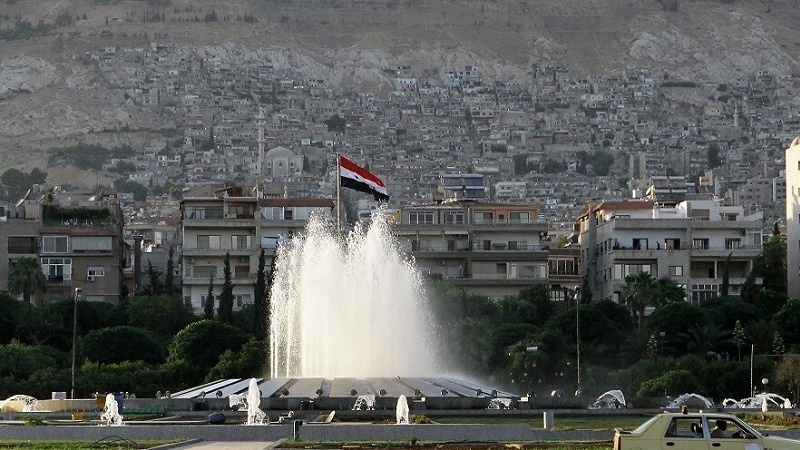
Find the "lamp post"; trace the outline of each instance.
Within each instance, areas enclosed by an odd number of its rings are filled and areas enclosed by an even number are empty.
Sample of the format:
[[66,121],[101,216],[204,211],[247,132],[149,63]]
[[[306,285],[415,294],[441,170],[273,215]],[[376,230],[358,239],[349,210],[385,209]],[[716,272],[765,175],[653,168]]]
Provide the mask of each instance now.
[[575,292],[574,297],[576,309],[576,356],[577,376],[577,388],[575,393],[577,397],[582,394],[581,385],[580,351],[580,316],[579,312],[580,302],[580,286],[575,286]]
[[73,321],[72,348],[71,375],[71,389],[70,398],[73,399],[75,398],[75,379],[76,357],[77,329],[77,307],[80,297],[82,290],[79,286],[78,288],[75,288],[74,300]]

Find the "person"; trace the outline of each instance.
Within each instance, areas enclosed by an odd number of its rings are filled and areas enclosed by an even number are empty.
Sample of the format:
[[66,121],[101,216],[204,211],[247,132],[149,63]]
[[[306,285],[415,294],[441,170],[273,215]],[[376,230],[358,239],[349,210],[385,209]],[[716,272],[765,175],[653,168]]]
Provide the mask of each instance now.
[[720,419],[716,420],[716,425],[711,431],[711,438],[722,438],[727,437],[725,432],[727,428],[727,421]]

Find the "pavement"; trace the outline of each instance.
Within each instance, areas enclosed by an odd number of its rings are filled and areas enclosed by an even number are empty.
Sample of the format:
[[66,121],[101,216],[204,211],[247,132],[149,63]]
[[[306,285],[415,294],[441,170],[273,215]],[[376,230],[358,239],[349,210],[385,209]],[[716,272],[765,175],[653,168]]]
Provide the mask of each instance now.
[[183,450],[262,450],[275,448],[279,443],[279,441],[259,441],[255,442],[249,441],[199,441],[177,446],[172,448]]

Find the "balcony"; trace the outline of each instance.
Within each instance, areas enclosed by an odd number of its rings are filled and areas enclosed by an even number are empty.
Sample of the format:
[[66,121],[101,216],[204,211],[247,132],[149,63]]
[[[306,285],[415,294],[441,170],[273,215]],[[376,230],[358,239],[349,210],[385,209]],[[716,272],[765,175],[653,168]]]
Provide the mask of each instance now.
[[183,243],[182,248],[184,255],[209,255],[230,253],[238,255],[245,254],[249,254],[260,249],[260,245],[253,243],[246,245],[239,245],[223,244],[211,246],[212,245],[205,245],[189,244]]
[[65,278],[63,275],[47,275],[47,281],[48,285],[60,285],[69,284],[70,278],[68,277]]

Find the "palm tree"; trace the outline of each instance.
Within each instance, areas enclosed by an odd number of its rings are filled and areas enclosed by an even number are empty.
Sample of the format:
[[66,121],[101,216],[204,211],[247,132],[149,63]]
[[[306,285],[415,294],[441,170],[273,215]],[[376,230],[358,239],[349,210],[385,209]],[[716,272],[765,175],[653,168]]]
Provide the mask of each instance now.
[[625,277],[625,285],[622,289],[622,295],[625,301],[629,305],[632,314],[636,320],[638,327],[642,326],[646,306],[654,304],[654,295],[656,291],[656,281],[649,272],[639,272]]
[[710,323],[704,323],[688,330],[684,333],[680,333],[679,338],[685,340],[687,351],[706,357],[714,355],[720,357],[719,350],[734,342],[731,332],[722,328],[722,326]]
[[22,257],[13,261],[9,281],[9,291],[14,295],[22,295],[25,302],[30,304],[32,295],[45,291],[47,287],[47,279],[39,263],[36,259],[26,257]]

